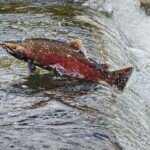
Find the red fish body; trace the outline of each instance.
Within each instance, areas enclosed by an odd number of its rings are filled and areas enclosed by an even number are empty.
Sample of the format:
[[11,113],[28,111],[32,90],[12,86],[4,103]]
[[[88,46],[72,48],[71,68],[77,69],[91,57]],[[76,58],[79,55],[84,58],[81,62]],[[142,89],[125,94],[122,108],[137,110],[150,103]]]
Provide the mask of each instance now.
[[27,39],[27,40],[19,42],[6,42],[2,44],[3,48],[7,50],[7,52],[19,59],[27,61],[28,60],[32,60],[33,64],[41,67],[48,70],[53,70],[58,73],[60,74],[69,76],[77,78],[83,78],[91,81],[98,82],[104,81],[111,85],[115,84],[121,91],[124,88],[129,77],[132,72],[133,68],[131,67],[112,72],[109,71],[102,65],[97,66],[94,61],[91,61],[87,58],[84,55],[80,50],[80,43],[76,42],[65,43],[60,41],[44,39]]

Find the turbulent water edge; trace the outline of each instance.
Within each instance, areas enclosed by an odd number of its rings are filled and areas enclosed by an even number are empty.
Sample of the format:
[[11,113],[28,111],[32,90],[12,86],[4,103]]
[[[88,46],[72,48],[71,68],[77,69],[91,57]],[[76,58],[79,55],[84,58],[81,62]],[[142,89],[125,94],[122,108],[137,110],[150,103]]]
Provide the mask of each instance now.
[[[121,62],[127,64],[129,63],[135,67],[135,71],[130,81],[129,89],[124,93],[126,98],[122,98],[127,101],[126,102],[129,108],[130,113],[122,118],[122,122],[126,117],[127,119],[121,129],[122,135],[117,131],[118,139],[120,139],[121,143],[125,149],[150,149],[150,125],[149,127],[150,121],[150,110],[149,112],[150,105],[149,101],[150,93],[150,82],[149,84],[150,78],[149,79],[150,71],[150,42],[149,44],[150,36],[149,28],[150,24],[150,19],[140,7],[140,4],[138,0],[132,1],[128,0],[124,1],[111,1],[107,0],[103,7],[113,11],[113,19],[108,22],[106,26],[109,28],[108,33],[106,37],[109,54],[112,63],[114,63],[118,65],[122,65]],[[130,112],[135,111],[134,115]],[[130,126],[127,122],[131,122]],[[93,7],[97,7],[96,5]],[[127,143],[124,141],[128,141]]]
[[22,1],[10,3],[9,1],[0,4],[0,41],[17,40],[33,37],[41,37],[66,41],[73,39],[81,39],[87,51],[89,56],[97,59],[101,62],[110,64],[110,70],[114,70],[126,66],[132,66],[135,68],[132,76],[124,92],[120,93],[115,87],[111,87],[104,83],[98,85],[81,80],[77,80],[59,77],[61,76],[54,77],[48,74],[48,72],[41,69],[33,76],[29,76],[26,68],[26,64],[10,56],[0,48],[0,129],[0,149],[28,149],[85,150],[146,150],[150,149],[150,104],[149,100],[150,94],[150,29],[150,18],[140,6],[139,0],[127,0],[123,1],[117,0],[91,0],[87,1],[83,0],[64,0],[54,1]]

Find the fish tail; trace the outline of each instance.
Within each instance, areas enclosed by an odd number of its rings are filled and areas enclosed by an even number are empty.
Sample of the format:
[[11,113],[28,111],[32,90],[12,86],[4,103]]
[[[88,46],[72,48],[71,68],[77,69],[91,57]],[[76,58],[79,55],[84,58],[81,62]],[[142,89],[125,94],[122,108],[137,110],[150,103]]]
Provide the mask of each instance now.
[[116,85],[119,90],[122,91],[123,91],[131,75],[133,71],[133,67],[129,67],[125,68],[118,70],[112,72],[111,75],[110,84],[112,85]]

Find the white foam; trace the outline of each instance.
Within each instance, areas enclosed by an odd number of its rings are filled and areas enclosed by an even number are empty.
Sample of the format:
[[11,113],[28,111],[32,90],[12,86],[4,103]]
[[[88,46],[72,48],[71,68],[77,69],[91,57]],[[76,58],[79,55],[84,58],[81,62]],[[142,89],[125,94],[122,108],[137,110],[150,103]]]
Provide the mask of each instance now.
[[56,69],[59,74],[63,75],[67,75],[73,77],[83,78],[85,77],[74,70],[72,69],[73,70],[68,70],[66,69],[58,63],[57,64],[51,65],[50,66],[51,68]]

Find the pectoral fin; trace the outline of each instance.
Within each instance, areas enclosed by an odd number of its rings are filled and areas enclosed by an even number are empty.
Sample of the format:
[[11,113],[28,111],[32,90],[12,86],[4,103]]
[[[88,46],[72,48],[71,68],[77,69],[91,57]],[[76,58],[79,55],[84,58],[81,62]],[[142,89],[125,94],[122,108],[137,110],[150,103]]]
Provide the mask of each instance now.
[[34,74],[36,70],[36,66],[34,65],[32,60],[28,60],[28,65],[29,75]]

